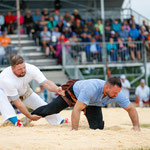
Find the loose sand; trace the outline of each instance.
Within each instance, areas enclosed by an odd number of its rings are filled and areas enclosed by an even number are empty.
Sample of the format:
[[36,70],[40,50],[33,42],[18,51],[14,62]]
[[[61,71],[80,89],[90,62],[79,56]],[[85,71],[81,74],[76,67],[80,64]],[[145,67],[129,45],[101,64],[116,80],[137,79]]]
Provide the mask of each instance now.
[[[137,111],[138,111],[141,125],[141,132],[136,132],[131,130],[132,125],[128,115],[123,109],[119,108],[104,108],[103,112],[105,123],[105,130],[89,130],[87,120],[83,114],[81,115],[80,126],[78,131],[71,131],[70,122],[68,125],[56,126],[52,126],[47,123],[44,119],[34,122],[29,127],[19,128],[11,126],[0,127],[0,150],[60,150],[75,150],[73,149],[79,150],[83,149],[88,150],[96,150],[100,149],[107,150],[111,149],[114,150],[123,149],[135,150],[133,149],[145,150],[150,149],[150,108],[138,108]],[[61,112],[61,116],[71,118],[71,110],[66,110]],[[0,124],[2,124],[2,120],[0,116]],[[19,114],[19,118],[23,117]]]

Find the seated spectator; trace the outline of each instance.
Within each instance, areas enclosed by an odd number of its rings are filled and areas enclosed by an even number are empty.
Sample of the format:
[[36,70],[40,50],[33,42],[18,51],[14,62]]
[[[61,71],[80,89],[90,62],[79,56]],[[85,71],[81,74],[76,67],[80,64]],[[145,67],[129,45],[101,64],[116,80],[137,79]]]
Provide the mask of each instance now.
[[105,33],[106,41],[109,41],[110,36],[112,28],[109,21],[106,21],[104,29],[105,29]]
[[97,42],[102,42],[102,37],[99,31],[99,28],[97,27],[95,27],[94,34],[93,34],[96,41]]
[[70,21],[70,17],[69,12],[65,12],[64,19],[66,22]]
[[146,25],[146,21],[144,20],[143,19],[142,26],[144,26],[146,31],[148,31],[148,26]]
[[51,37],[51,35],[50,30],[49,32],[47,26],[44,26],[43,32],[42,30],[40,35],[41,37],[41,42],[44,48],[46,56],[49,56],[49,51],[48,42],[49,44]]
[[57,27],[56,26],[53,32],[52,30],[52,36],[56,36],[57,40],[58,38],[58,41],[61,35],[60,31],[59,33],[59,28]]
[[48,25],[47,26],[50,31],[51,31],[56,27],[57,23],[51,15],[49,18]]
[[117,42],[117,33],[116,32],[112,30],[110,33],[110,38],[113,38],[113,41],[116,42]]
[[117,57],[118,61],[125,61],[129,59],[129,53],[127,48],[123,43],[122,39],[120,38],[118,38],[118,42],[117,47],[118,45],[118,51],[117,49],[118,55],[117,53],[118,59]]
[[132,60],[135,61],[136,61],[135,55],[137,50],[137,47],[135,43],[133,42],[131,37],[128,37],[128,47],[129,53],[131,57]]
[[111,63],[113,61],[117,61],[117,47],[115,43],[114,42],[113,38],[110,38],[109,41],[110,42],[106,44],[107,51],[108,57],[108,59]]
[[149,105],[149,101],[150,91],[149,87],[146,85],[145,86],[145,81],[146,80],[142,79],[140,85],[137,87],[135,92],[136,96],[136,104],[140,106],[141,107],[145,107],[143,106]]
[[99,29],[100,34],[102,35],[103,33],[103,24],[102,24],[100,19],[97,20],[97,25],[96,23],[94,27],[98,27]]
[[123,23],[124,29],[125,30],[128,32],[130,31],[130,26],[129,26],[127,21],[125,19]]
[[0,41],[2,46],[7,50],[8,47],[11,43],[11,39],[8,37],[7,37],[5,32],[4,31],[1,37],[0,35]]
[[81,42],[85,43],[90,42],[90,40],[86,33],[83,33],[81,37]]
[[82,32],[81,33],[81,34],[86,33],[88,37],[91,33],[88,29],[86,25],[85,25]]
[[44,16],[44,20],[47,21],[49,21],[49,13],[47,8],[44,8],[42,12],[42,16]]
[[28,10],[24,18],[24,21],[26,29],[26,33],[29,35],[30,34],[32,29],[33,29],[33,17],[31,15],[31,11]]
[[88,62],[91,62],[96,63],[97,60],[99,63],[102,59],[101,55],[102,57],[101,52],[101,48],[97,43],[96,45],[96,41],[93,37],[91,40],[91,44],[86,46],[86,53]]
[[5,19],[1,12],[0,13],[0,36],[4,30]]
[[122,41],[127,41],[128,39],[128,31],[124,29],[124,26],[122,24],[121,29],[119,32],[119,36],[124,40]]
[[[24,15],[23,17],[21,10],[20,12],[20,19],[19,17],[20,25],[20,34],[24,34],[24,28],[23,30],[24,20]],[[14,17],[15,18],[15,22],[17,25],[17,13]]]
[[73,25],[72,30],[73,32],[77,33],[78,36],[80,36],[83,30],[83,27],[81,23],[81,20],[77,19],[75,25]]
[[132,14],[131,16],[128,20],[128,23],[130,27],[135,24],[134,16]]
[[11,12],[9,10],[7,14],[5,17],[5,22],[7,29],[7,33],[10,34],[14,34],[14,25],[15,19]]
[[62,33],[64,34],[66,38],[70,38],[72,36],[72,32],[71,28],[70,28],[66,26],[66,27],[63,28],[63,32]]
[[63,32],[64,24],[62,20],[59,20],[57,26],[55,27],[58,27],[60,33],[61,32],[62,33]]
[[133,24],[129,32],[129,36],[134,40],[138,40],[139,36],[139,31],[136,29],[135,24]]
[[5,56],[6,54],[4,47],[1,45],[1,41],[0,44],[0,65],[3,65],[3,60],[7,57]]
[[35,11],[35,12],[33,16],[33,23],[34,21],[33,29],[34,27],[33,39],[35,40],[36,44],[39,44],[40,32],[40,26],[41,18],[41,14],[39,9],[38,9],[36,10]]
[[88,29],[91,34],[93,34],[95,29],[94,26],[94,24],[93,24],[91,19],[88,19],[86,24]]
[[76,43],[80,42],[81,39],[76,36],[78,35],[74,32],[73,31],[71,38],[69,38],[69,42],[72,43]]
[[141,26],[140,29],[140,35],[139,40],[145,41],[146,40],[147,40],[148,31],[146,30],[145,26]]
[[58,23],[60,15],[59,14],[59,10],[55,10],[54,15],[54,20]]
[[63,16],[60,16],[59,19],[59,21],[63,22],[64,26],[68,25],[67,24],[67,22],[65,21]]
[[55,58],[56,56],[56,49],[58,42],[58,38],[54,35],[53,34],[49,43],[49,47],[50,53],[49,51],[50,55],[51,56],[53,57],[51,58]]
[[112,25],[112,29],[116,32],[118,33],[121,29],[121,24],[117,21],[119,20],[115,19],[113,24]]
[[48,25],[48,21],[45,21],[44,16],[41,16],[41,21],[39,23],[39,27],[41,32],[43,30],[44,26],[47,26]]
[[37,9],[36,11],[35,9],[35,14],[33,16],[33,20],[34,24],[37,24],[38,25],[41,20],[41,16],[42,16],[39,9]]
[[79,11],[76,9],[75,8],[73,15],[72,13],[73,17],[74,15],[75,21],[80,20],[81,20],[81,16],[79,15]]

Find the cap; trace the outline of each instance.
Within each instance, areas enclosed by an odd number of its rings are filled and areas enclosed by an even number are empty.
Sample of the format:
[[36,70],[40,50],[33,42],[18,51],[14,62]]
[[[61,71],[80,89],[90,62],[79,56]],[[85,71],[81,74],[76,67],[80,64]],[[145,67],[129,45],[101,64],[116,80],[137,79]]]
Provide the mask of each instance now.
[[72,36],[76,36],[77,35],[74,31],[72,34]]
[[121,75],[120,78],[122,79],[126,79],[126,76],[125,75]]
[[112,29],[111,34],[115,34],[115,30],[114,32]]
[[93,20],[89,19],[87,21],[89,22]]

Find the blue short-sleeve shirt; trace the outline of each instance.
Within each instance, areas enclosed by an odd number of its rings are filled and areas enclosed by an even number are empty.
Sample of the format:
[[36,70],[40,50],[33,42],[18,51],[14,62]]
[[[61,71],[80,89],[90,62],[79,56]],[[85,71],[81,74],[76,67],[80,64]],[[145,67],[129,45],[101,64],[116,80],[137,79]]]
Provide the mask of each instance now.
[[78,100],[86,104],[86,105],[101,106],[106,106],[108,103],[115,102],[121,106],[123,108],[125,108],[129,106],[130,102],[128,98],[121,92],[119,92],[117,97],[113,98],[111,98],[107,96],[103,98],[103,88],[105,84],[105,82],[104,80],[96,79],[90,79],[88,80],[81,80],[76,82],[73,86],[73,90],[75,95]]

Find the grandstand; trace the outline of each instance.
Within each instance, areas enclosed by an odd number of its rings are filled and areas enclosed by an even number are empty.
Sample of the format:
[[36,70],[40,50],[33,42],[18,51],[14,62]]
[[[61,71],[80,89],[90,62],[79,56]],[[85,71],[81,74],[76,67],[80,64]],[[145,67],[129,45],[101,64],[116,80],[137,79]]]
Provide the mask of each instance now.
[[[100,78],[107,79],[106,66],[106,62],[113,75],[120,76],[120,74],[126,74],[134,88],[137,84],[138,80],[144,77],[148,84],[149,68],[149,57],[147,52],[149,52],[149,43],[147,42],[150,38],[150,29],[148,25],[149,19],[132,10],[129,5],[124,8],[122,8],[124,0],[116,0],[112,2],[111,0],[104,0],[104,20],[97,20],[102,18],[101,1],[99,0],[65,0],[57,1],[60,7],[56,9],[56,0],[20,0],[20,8],[22,12],[21,16],[24,16],[24,21],[21,25],[20,35],[17,35],[17,19],[15,20],[13,25],[14,29],[13,33],[9,34],[7,24],[1,25],[8,34],[7,36],[11,39],[11,43],[9,46],[12,52],[6,54],[1,65],[1,70],[9,64],[9,59],[12,55],[18,51],[29,63],[34,64],[44,71],[61,70],[70,78],[78,78],[82,79],[89,78]],[[5,17],[10,10],[15,17],[16,13],[16,0],[0,0],[0,10]],[[47,34],[51,36],[50,40],[52,39],[52,35],[56,35],[60,32],[57,45],[54,45],[54,42],[48,43],[43,42],[44,40],[41,35],[45,24],[48,28]],[[40,20],[37,28],[36,21],[28,22],[29,16],[34,16],[37,9],[45,16],[45,20]],[[53,16],[57,25],[52,28],[49,25],[49,16]],[[125,32],[121,32],[121,25],[124,25],[124,29],[128,25],[129,30],[125,33],[128,35],[124,37]],[[137,29],[138,37],[132,37],[133,33],[131,30]],[[67,11],[69,14],[69,20],[64,20]],[[55,28],[60,29],[56,33]],[[56,20],[58,16],[60,17],[58,21]],[[132,24],[137,26],[132,28]],[[145,20],[145,24],[143,24],[143,20]],[[76,10],[77,15],[74,14]],[[71,17],[73,13],[74,17]],[[131,39],[127,38],[131,36]],[[93,26],[93,29],[90,27]]]

